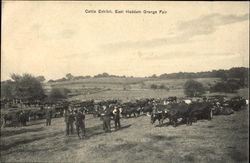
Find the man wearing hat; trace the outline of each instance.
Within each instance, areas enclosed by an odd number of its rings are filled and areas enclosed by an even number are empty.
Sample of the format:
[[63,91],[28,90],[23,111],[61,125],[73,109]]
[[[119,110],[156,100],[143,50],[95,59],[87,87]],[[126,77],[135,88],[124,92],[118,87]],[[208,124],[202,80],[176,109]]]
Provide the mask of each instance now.
[[74,117],[73,110],[70,108],[66,110],[65,115],[66,130],[66,134],[68,137],[69,134],[73,134],[74,128],[73,127],[73,123],[75,119]]
[[114,106],[113,114],[114,114],[115,127],[116,131],[118,128],[119,130],[121,126],[120,123],[120,111],[117,106]]
[[104,105],[103,108],[103,112],[101,114],[101,118],[103,121],[103,128],[105,131],[106,132],[111,132],[111,128],[110,121],[111,121],[110,116],[110,112],[108,108],[106,108],[108,107]]
[[[77,133],[79,138],[81,139],[85,137],[85,124],[84,119],[85,121],[85,115],[83,114],[83,110],[80,111],[79,109],[79,111],[75,110],[76,117],[76,121],[75,125],[76,123],[76,127]],[[81,130],[81,135],[80,133]]]
[[51,124],[52,115],[52,111],[50,107],[49,106],[46,112],[46,126],[50,126]]

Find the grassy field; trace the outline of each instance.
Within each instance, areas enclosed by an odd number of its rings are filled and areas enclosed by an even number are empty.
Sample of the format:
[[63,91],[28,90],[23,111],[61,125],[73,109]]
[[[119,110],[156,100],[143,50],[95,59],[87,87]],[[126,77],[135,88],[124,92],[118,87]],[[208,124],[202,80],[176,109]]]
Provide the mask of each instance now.
[[[80,141],[76,135],[68,137],[64,136],[65,124],[63,118],[57,118],[52,120],[52,126],[45,127],[45,120],[31,122],[28,127],[10,128],[3,128],[1,132],[1,162],[94,162],[174,162],[178,163],[183,162],[220,162],[231,163],[248,162],[249,158],[248,153],[249,149],[248,144],[248,110],[243,110],[228,116],[215,116],[213,121],[201,120],[191,126],[181,124],[175,128],[166,124],[162,127],[150,124],[150,117],[146,116],[142,116],[137,118],[121,119],[122,129],[108,133],[104,133],[102,129],[102,122],[98,119],[88,115],[86,119],[86,124],[87,138]],[[112,128],[114,126],[112,121]]]
[[[248,144],[249,139],[248,134],[249,109],[240,111],[228,116],[215,116],[213,121],[201,120],[191,126],[181,125],[175,128],[166,124],[162,127],[158,127],[154,125],[150,124],[150,117],[146,116],[142,116],[137,118],[121,119],[122,129],[108,133],[104,133],[102,129],[102,123],[99,118],[94,118],[88,114],[86,118],[86,124],[87,138],[80,141],[76,135],[65,137],[65,123],[63,118],[57,118],[52,120],[52,126],[46,127],[44,120],[29,122],[27,127],[13,127],[1,128],[1,162],[103,162],[168,162],[172,163],[189,162],[193,162],[197,163],[204,162],[237,163],[244,162],[248,162],[249,158],[248,153],[249,149]],[[171,96],[184,97],[183,88],[184,80],[180,79],[172,80],[160,80],[140,78],[135,78],[123,79],[117,78],[111,79],[87,79],[78,81],[55,83],[51,87],[59,87],[68,88],[72,91],[77,93],[77,96],[73,96],[68,100],[82,100],[93,99],[97,100],[114,99],[127,100],[143,98],[165,98]],[[248,89],[241,89],[237,93],[229,94],[220,93],[220,95],[225,95],[229,97],[240,95],[248,99]],[[218,81],[220,79],[206,78],[204,79],[196,79],[206,86]],[[149,88],[151,84],[164,85],[171,89],[154,90]],[[205,94],[208,96],[216,94]],[[112,121],[112,128],[114,126]]]
[[[119,90],[124,88],[131,89],[149,89],[151,84],[161,85],[162,84],[171,89],[178,89],[183,88],[184,83],[189,79],[168,79],[148,78],[121,78],[109,77],[107,78],[93,78],[77,80],[60,82],[48,83],[47,82],[46,86],[57,87],[62,87],[74,90],[74,89],[93,88],[102,88],[117,89]],[[204,84],[205,88],[208,84],[212,84],[220,80],[221,79],[215,78],[198,78],[194,80],[196,80]]]
[[[47,91],[48,90],[54,87],[61,88],[65,88],[70,89],[73,95],[68,100],[85,100],[94,99],[98,100],[115,99],[126,100],[144,98],[153,98],[151,97],[160,98],[165,98],[171,96],[184,97],[183,88],[183,84],[189,79],[167,79],[145,78],[115,78],[108,77],[110,78],[94,78],[71,81],[59,82],[46,84]],[[194,80],[196,80],[200,82],[206,87],[211,84],[217,83],[221,79],[215,78],[199,78]],[[157,89],[155,90],[150,88],[152,84],[159,85],[157,86],[163,85],[167,88],[170,90],[164,89]]]

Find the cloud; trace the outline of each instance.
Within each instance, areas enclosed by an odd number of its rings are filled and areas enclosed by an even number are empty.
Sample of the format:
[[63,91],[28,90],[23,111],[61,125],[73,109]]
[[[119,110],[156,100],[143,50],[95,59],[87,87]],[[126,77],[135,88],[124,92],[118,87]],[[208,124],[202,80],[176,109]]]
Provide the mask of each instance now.
[[201,35],[210,34],[215,32],[219,26],[224,25],[235,23],[243,21],[248,20],[249,14],[237,15],[223,15],[216,13],[215,14],[211,14],[206,16],[202,16],[197,19],[192,19],[194,20],[180,22],[177,26],[177,29],[181,31],[182,31],[182,35],[186,35],[191,38],[192,37],[197,35]]
[[161,38],[157,38],[149,40],[139,41],[126,41],[114,43],[107,43],[101,46],[102,49],[111,50],[113,51],[118,50],[124,49],[145,48],[151,48],[164,45],[173,44],[180,44],[193,41],[192,38],[195,36],[202,35],[206,35],[214,33],[218,28],[220,26],[224,25],[231,24],[248,20],[249,16],[249,14],[237,15],[224,15],[216,13],[214,14],[206,15],[192,20],[179,22],[176,26],[176,35],[174,36],[168,36]]
[[224,52],[206,53],[200,53],[188,51],[180,52],[172,51],[174,52],[167,52],[161,53],[157,52],[144,52],[138,51],[137,54],[138,57],[145,60],[167,60],[183,58],[193,58],[216,57],[216,58],[221,57],[223,58],[228,57],[235,57],[239,55],[229,52],[228,53]]

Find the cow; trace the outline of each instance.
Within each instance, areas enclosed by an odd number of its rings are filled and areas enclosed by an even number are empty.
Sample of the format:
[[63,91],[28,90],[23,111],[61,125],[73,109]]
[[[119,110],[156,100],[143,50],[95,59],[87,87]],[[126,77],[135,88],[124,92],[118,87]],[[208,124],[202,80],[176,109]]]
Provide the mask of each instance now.
[[121,113],[122,117],[128,118],[128,117],[130,118],[132,114],[134,117],[138,117],[140,114],[141,110],[137,105],[136,103],[128,102],[127,103],[123,103],[122,108],[123,108]]
[[129,118],[133,115],[135,117],[137,117],[139,114],[136,108],[134,107],[129,107],[123,106],[123,109],[121,113],[122,117]]
[[243,109],[246,104],[246,100],[241,97],[238,96],[236,97],[231,98],[231,101],[230,99],[228,103],[229,105],[234,111],[238,111]]
[[234,110],[231,108],[227,106],[223,106],[225,107],[222,107],[219,114],[222,115],[230,115],[234,113]]
[[181,103],[173,103],[166,106],[168,106],[167,109],[167,115],[171,124],[175,127],[177,126],[178,119],[180,119],[181,118],[183,122],[187,122],[187,117],[189,109],[189,105],[183,102]]
[[168,97],[166,101],[171,102],[177,102],[177,97],[175,96],[171,97]]
[[151,115],[151,121],[152,125],[157,119],[159,121],[159,125],[162,125],[164,119],[168,118],[171,125],[172,124],[175,128],[177,125],[177,120],[181,118],[185,123],[188,113],[188,104],[184,103],[173,103],[166,105],[158,105],[154,106],[153,111]]
[[219,102],[213,102],[213,106],[212,109],[213,115],[229,115],[234,113],[234,111],[229,105],[227,101],[226,102],[222,104]]
[[187,104],[191,104],[192,102],[192,100],[188,99],[184,100],[183,101]]
[[147,105],[141,108],[143,109],[141,110],[143,114],[145,113],[149,115],[151,115],[153,110],[153,106],[154,105],[151,104]]
[[188,106],[187,123],[186,121],[187,125],[192,125],[192,122],[195,121],[195,122],[199,119],[205,119],[203,118],[210,120],[211,120],[213,116],[212,105],[210,102],[194,102],[189,105]]

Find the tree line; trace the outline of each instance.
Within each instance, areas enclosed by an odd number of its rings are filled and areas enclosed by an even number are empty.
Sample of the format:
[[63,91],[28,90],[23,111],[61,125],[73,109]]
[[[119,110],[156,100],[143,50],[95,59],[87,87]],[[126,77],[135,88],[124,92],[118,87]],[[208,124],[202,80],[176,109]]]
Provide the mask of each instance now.
[[[124,76],[112,75],[109,74],[105,72],[104,73],[98,74],[93,76],[93,77],[89,75],[83,76],[74,76],[70,73],[66,74],[66,76],[62,78],[54,80],[52,80],[52,79],[48,81],[49,83],[56,82],[61,82],[65,81],[78,80],[92,78],[106,78],[110,77],[123,78],[128,78],[128,76],[122,75]],[[133,76],[130,76],[130,78],[133,78]]]
[[46,95],[44,90],[42,84],[45,80],[44,76],[40,76],[36,77],[30,74],[25,73],[24,75],[12,74],[10,75],[11,79],[6,81],[1,82],[1,102],[5,102],[4,103],[13,101],[14,100],[20,100],[24,103],[32,104],[48,102],[46,103],[52,103],[59,100],[67,98],[68,93],[70,93],[70,90],[65,88],[52,88],[52,90]]
[[[6,100],[19,99],[23,101],[33,102],[36,101],[54,101],[66,98],[71,91],[65,88],[55,88],[53,87],[49,94],[50,95],[46,95],[42,86],[42,84],[45,80],[44,76],[38,76],[36,77],[30,74],[25,74],[21,75],[15,74],[11,74],[11,79],[6,81],[1,81],[1,100]],[[222,80],[213,85],[208,88],[204,89],[202,85],[192,80],[187,84],[184,85],[184,88],[188,90],[188,92],[194,92],[190,94],[186,92],[185,94],[193,96],[203,94],[205,90],[209,90],[211,92],[227,92],[232,93],[239,89],[244,87],[248,87],[249,80],[248,75],[249,68],[240,67],[236,67],[228,70],[216,70],[205,72],[189,73],[185,73],[179,72],[181,73],[164,74],[159,76],[153,75],[153,77],[160,78],[165,78],[169,79],[176,78],[180,79],[183,78],[188,78],[195,79],[193,78],[212,77],[221,78]],[[89,78],[92,76],[74,76],[70,73],[68,73],[63,80],[71,80],[85,78]],[[95,76],[95,78],[104,77],[119,77],[114,75],[110,75],[107,73],[102,73]],[[157,86],[159,85],[151,85],[151,89],[169,89],[163,85]],[[124,78],[126,76],[118,76]],[[59,81],[58,79],[54,81]],[[200,90],[197,92],[196,90]]]
[[[224,80],[226,80],[232,78],[238,78],[242,80],[244,80],[248,79],[248,76],[249,68],[243,67],[233,67],[233,68],[226,70],[222,69],[209,71],[197,72],[187,72],[169,73],[170,74],[165,73],[157,76],[158,75],[154,74],[152,76],[144,77],[147,78],[151,78],[170,79],[186,79],[205,78],[220,78]],[[91,78],[105,78],[109,77],[124,78],[133,78],[133,76],[129,76],[121,75],[123,76],[116,75],[112,75],[105,72],[92,76],[88,75],[84,76],[74,76],[70,73],[66,74],[66,76],[59,79],[53,80],[52,79],[47,82],[59,82],[73,80],[77,80]]]
[[150,77],[153,77],[163,78],[172,79],[180,79],[197,78],[220,78],[224,79],[231,78],[240,78],[247,79],[248,77],[249,68],[243,67],[234,67],[228,70],[226,70],[222,69],[209,71],[199,72],[193,73],[195,72],[182,72],[166,74],[167,73],[162,74],[158,76],[154,75]]

